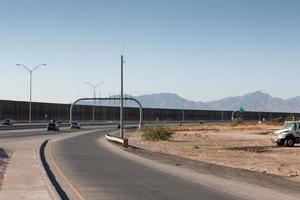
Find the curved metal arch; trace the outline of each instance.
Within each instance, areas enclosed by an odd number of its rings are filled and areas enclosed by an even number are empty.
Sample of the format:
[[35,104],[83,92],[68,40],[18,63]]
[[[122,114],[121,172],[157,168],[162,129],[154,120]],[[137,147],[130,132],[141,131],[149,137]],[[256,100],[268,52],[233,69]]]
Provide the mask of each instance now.
[[[93,100],[120,100],[120,98],[82,98],[78,99],[74,102],[71,104],[70,109],[70,124],[72,123],[73,119],[73,109],[74,105],[80,101]],[[137,99],[130,97],[125,97],[124,100],[130,100],[136,102],[139,106],[140,118],[139,122],[139,126],[140,130],[142,128],[143,114],[143,109],[142,105]]]

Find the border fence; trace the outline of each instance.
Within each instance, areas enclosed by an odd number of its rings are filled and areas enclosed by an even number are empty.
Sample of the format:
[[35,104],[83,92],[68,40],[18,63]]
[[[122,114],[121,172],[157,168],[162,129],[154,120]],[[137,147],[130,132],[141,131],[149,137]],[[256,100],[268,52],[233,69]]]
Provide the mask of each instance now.
[[[183,121],[181,120],[190,121],[226,121],[231,120],[231,116],[233,111],[213,110],[168,109],[154,108],[143,108],[143,121],[150,121],[158,120],[163,121]],[[46,121],[52,119],[59,119],[63,121],[69,120],[70,104],[41,103],[37,102],[32,102],[32,121]],[[29,113],[29,102],[20,101],[0,100],[0,120],[7,118],[10,118],[16,121],[27,121]],[[243,120],[260,120],[264,119],[269,120],[291,116],[300,117],[300,113],[274,112],[247,112],[247,111],[243,113]],[[120,110],[119,107],[111,106],[95,106],[95,120],[100,121],[114,121],[119,120],[119,114]],[[88,121],[92,120],[92,115],[93,105],[85,105],[79,104],[74,107],[73,116],[74,120],[83,121]],[[139,108],[131,107],[124,107],[124,120],[131,121],[139,121]]]

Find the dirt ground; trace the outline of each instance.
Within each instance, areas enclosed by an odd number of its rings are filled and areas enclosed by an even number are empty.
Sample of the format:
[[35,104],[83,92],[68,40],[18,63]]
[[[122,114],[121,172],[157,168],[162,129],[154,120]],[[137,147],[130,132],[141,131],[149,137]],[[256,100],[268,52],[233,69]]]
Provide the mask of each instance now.
[[0,189],[1,187],[1,183],[2,185],[3,178],[7,165],[9,159],[9,155],[7,154],[3,148],[0,148]]
[[182,157],[226,166],[230,167],[246,169],[259,172],[283,176],[290,180],[300,182],[300,145],[291,148],[283,147],[278,147],[271,142],[272,135],[274,131],[280,129],[280,125],[264,124],[243,124],[234,126],[230,125],[195,125],[171,126],[175,133],[170,141],[161,141],[157,142],[145,141],[141,138],[141,132],[137,131],[131,134],[129,138],[131,145],[157,152],[165,153]]

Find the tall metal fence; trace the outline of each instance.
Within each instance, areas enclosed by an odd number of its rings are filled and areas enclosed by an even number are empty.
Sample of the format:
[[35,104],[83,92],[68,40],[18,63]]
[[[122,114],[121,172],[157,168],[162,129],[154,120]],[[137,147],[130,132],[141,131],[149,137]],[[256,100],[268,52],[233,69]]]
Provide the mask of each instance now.
[[[184,119],[188,121],[201,120],[214,120],[218,121],[225,120],[231,120],[232,111],[210,110],[193,110],[171,109],[147,108],[143,108],[143,119],[146,121],[161,120],[180,121]],[[32,120],[37,121],[43,121],[52,119],[69,120],[70,104],[39,103],[35,102],[32,105]],[[17,121],[24,121],[28,120],[29,110],[29,102],[18,101],[0,100],[0,119],[10,118]],[[300,113],[269,112],[245,112],[243,115],[243,119],[248,120],[259,120],[263,119],[269,120],[282,117],[283,118],[290,116],[300,117]],[[95,106],[95,120],[110,120],[112,121],[119,120],[119,107],[101,106]],[[92,114],[93,106],[87,105],[77,105],[74,107],[73,116],[74,120],[87,121],[92,119]],[[139,108],[126,107],[124,111],[124,120],[139,120]]]

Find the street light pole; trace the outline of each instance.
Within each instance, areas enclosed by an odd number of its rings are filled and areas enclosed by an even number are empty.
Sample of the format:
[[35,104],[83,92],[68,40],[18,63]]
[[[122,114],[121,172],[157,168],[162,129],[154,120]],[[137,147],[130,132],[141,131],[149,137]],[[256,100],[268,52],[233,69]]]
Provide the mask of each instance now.
[[29,111],[30,115],[29,113],[29,124],[31,124],[32,120],[32,71],[30,71],[30,98]]
[[36,68],[31,69],[22,64],[15,64],[18,66],[22,66],[25,70],[29,72],[30,76],[30,94],[29,109],[29,124],[31,124],[32,120],[32,76],[33,72],[39,68],[41,66],[46,66],[46,64],[40,64],[35,67]]
[[[99,83],[95,85],[94,85],[89,82],[86,82],[84,83],[92,87],[93,89],[93,95],[94,99],[96,98],[96,88],[102,84],[104,84],[104,82]],[[93,103],[93,109],[92,120],[95,121],[95,105],[96,101],[94,100]]]
[[121,56],[121,87],[120,102],[120,138],[122,138],[123,140],[124,136],[124,127],[123,112],[123,69],[124,59],[122,54]]

